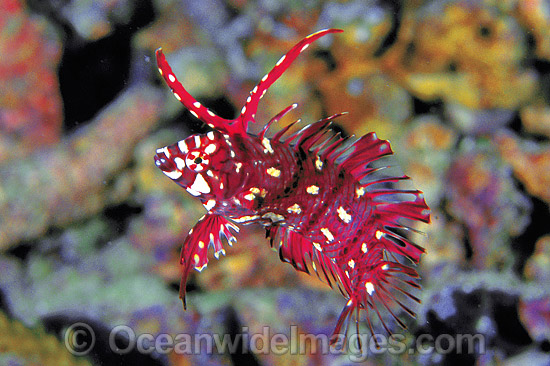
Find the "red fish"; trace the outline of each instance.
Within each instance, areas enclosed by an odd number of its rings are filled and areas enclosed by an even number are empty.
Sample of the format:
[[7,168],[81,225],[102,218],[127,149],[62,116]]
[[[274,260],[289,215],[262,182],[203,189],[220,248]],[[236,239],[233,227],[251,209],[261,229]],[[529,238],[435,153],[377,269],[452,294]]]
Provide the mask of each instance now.
[[259,102],[267,90],[311,43],[325,35],[343,31],[336,29],[328,29],[311,34],[294,46],[252,90],[238,117],[232,120],[221,118],[195,100],[178,81],[160,48],[156,52],[159,71],[177,99],[194,115],[213,129],[209,133],[193,135],[172,145],[157,150],[155,162],[162,172],[202,202],[207,212],[192,229],[183,244],[180,263],[184,266],[180,287],[180,296],[185,307],[185,284],[191,268],[201,271],[207,266],[209,247],[213,247],[215,257],[225,253],[221,242],[224,236],[231,245],[235,238],[230,230],[239,231],[235,223],[247,224],[258,223],[265,227],[272,246],[278,248],[282,260],[291,264],[298,270],[308,273],[311,269],[332,287],[337,287],[348,300],[337,322],[333,336],[346,335],[350,319],[354,313],[357,328],[361,311],[366,311],[369,330],[374,334],[371,318],[372,313],[377,315],[387,332],[391,333],[379,310],[386,310],[400,326],[407,328],[394,310],[398,307],[414,317],[414,312],[402,301],[406,298],[419,302],[410,292],[410,288],[419,288],[417,271],[405,262],[418,263],[425,250],[399,232],[415,231],[404,222],[408,220],[430,222],[430,212],[421,191],[396,189],[395,182],[410,179],[406,176],[376,176],[383,167],[374,167],[372,163],[384,156],[393,154],[388,141],[378,139],[375,133],[370,133],[351,143],[330,128],[332,120],[343,114],[337,114],[306,126],[296,133],[284,138],[292,123],[270,138],[265,136],[269,126],[295,108],[296,104],[287,107],[268,122],[258,136],[247,133],[248,124],[254,121]]

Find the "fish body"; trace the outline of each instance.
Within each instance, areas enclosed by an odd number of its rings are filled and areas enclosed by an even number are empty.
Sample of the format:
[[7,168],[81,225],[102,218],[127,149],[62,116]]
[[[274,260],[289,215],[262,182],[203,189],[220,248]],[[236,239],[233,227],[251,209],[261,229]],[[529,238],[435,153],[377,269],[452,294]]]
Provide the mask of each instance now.
[[388,332],[390,332],[378,309],[386,309],[400,326],[406,326],[394,312],[396,306],[414,316],[403,298],[420,301],[409,292],[410,288],[420,288],[415,281],[418,276],[414,268],[398,258],[402,257],[416,265],[425,251],[400,232],[414,230],[403,221],[429,221],[430,212],[421,191],[396,189],[392,186],[408,176],[382,176],[378,174],[386,167],[375,167],[372,163],[392,153],[389,143],[370,133],[352,142],[331,130],[331,122],[343,114],[338,114],[308,125],[293,134],[287,133],[292,123],[269,138],[266,134],[271,124],[295,108],[296,104],[287,107],[266,124],[260,134],[254,135],[247,132],[248,122],[254,122],[258,103],[269,87],[310,43],[323,36],[341,30],[327,29],[308,36],[289,51],[251,92],[239,116],[233,120],[222,119],[196,101],[177,80],[160,49],[156,51],[159,70],[174,94],[194,115],[214,129],[206,134],[193,135],[172,145],[157,150],[154,163],[169,177],[202,202],[207,212],[190,232],[182,246],[181,263],[184,267],[179,294],[185,304],[185,283],[192,267],[202,272],[208,261],[208,248],[213,247],[215,257],[225,253],[222,242],[224,236],[231,245],[236,240],[231,230],[238,232],[237,224],[259,224],[264,226],[272,247],[278,249],[282,260],[291,264],[298,270],[308,273],[312,270],[332,287],[337,287],[348,300],[334,330],[335,335],[347,332],[348,321],[354,312],[357,325],[362,311],[366,311],[369,328],[374,333],[369,314],[374,312]]

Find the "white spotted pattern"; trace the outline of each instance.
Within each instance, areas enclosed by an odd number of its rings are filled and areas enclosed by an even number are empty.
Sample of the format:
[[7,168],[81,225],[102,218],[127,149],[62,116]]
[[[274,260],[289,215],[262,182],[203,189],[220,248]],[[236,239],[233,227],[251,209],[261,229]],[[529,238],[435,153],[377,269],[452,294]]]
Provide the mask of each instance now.
[[328,228],[322,228],[320,229],[323,234],[327,239],[330,242],[334,240],[334,236],[333,235]]
[[277,178],[280,176],[281,172],[280,170],[273,167],[271,167],[267,169],[266,172],[270,175]]
[[274,151],[271,146],[269,139],[265,138],[263,138],[262,141],[262,145],[263,145],[265,149],[264,148],[264,153],[268,153],[268,152],[273,155]]
[[189,187],[193,190],[202,193],[210,193],[210,188],[208,184],[202,175],[201,173],[197,174],[195,180],[191,186]]
[[369,295],[373,295],[372,294],[374,291],[375,290],[373,284],[370,282],[366,282],[365,286],[367,291]]
[[166,172],[168,171],[163,171],[164,174],[170,178],[174,180],[180,178],[182,176],[182,172],[177,170],[172,170],[174,171]]
[[204,207],[208,210],[206,211],[210,211],[216,204],[216,201],[213,199],[209,200],[204,204]]
[[188,152],[188,148],[186,142],[183,140],[182,140],[178,142],[178,148],[179,148],[181,152],[186,153]]
[[179,170],[183,170],[186,166],[185,162],[182,158],[178,157],[176,157],[175,156],[174,161],[176,165]]
[[341,205],[337,210],[339,217],[344,223],[350,223],[352,219],[352,216],[346,212],[346,211]]
[[301,208],[296,202],[295,204],[287,208],[287,212],[291,213],[300,214],[301,212]]
[[315,185],[311,185],[306,188],[306,192],[309,194],[313,195],[317,195],[319,192],[319,187]]
[[214,144],[209,144],[204,150],[204,152],[210,155],[211,154],[215,152],[216,150],[216,145]]

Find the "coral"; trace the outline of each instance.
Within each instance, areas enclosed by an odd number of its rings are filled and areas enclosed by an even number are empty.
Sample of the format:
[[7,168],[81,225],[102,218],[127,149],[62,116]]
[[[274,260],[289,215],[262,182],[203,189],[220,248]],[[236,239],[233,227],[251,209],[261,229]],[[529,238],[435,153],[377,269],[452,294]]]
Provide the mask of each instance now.
[[543,296],[543,297],[532,299],[526,299],[521,302],[519,306],[519,311],[522,322],[532,338],[539,341],[550,340],[550,331],[547,326],[550,321],[550,296]]
[[514,262],[509,247],[505,246],[507,236],[519,236],[529,222],[530,204],[514,186],[510,170],[499,161],[492,147],[472,146],[466,141],[463,145],[463,152],[455,158],[448,170],[446,179],[448,183],[447,192],[448,204],[447,208],[452,215],[466,226],[469,240],[473,252],[472,257],[473,264],[479,269],[490,268],[497,266],[508,266]]
[[523,127],[524,126],[525,130],[531,133],[544,135],[550,138],[550,107],[543,105],[531,105],[521,109],[520,114]]
[[548,144],[544,145],[536,145],[523,140],[513,134],[508,132],[502,132],[495,137],[495,141],[503,158],[512,168],[516,177],[523,183],[529,193],[540,198],[546,202],[550,202],[550,148]]
[[2,136],[0,143],[0,162],[13,158],[19,158],[41,146],[50,145],[59,141],[62,124],[62,104],[56,72],[60,58],[61,48],[59,37],[45,18],[30,16],[23,3],[18,0],[5,0],[0,5],[0,52],[3,56],[0,61],[0,132]]
[[72,356],[63,344],[51,334],[47,334],[41,327],[36,327],[32,329],[27,328],[21,323],[15,320],[10,319],[2,312],[0,312],[0,362],[4,365],[21,365],[30,366],[39,365],[80,366],[91,365],[85,358]]
[[[57,146],[37,153],[12,165],[5,165],[0,168],[0,207],[2,219],[0,223],[0,248],[6,248],[20,240],[31,239],[45,232],[49,226],[64,226],[77,218],[83,218],[98,212],[107,205],[119,202],[129,196],[131,186],[130,177],[124,174],[114,174],[129,162],[135,143],[151,130],[156,124],[160,110],[159,93],[150,88],[137,86],[128,90],[120,96],[119,100],[98,116],[89,128],[83,128]],[[141,108],[134,108],[137,104]]]
[[532,281],[534,281],[542,284],[549,283],[550,279],[550,236],[547,235],[538,239],[535,245],[535,250],[532,256],[527,261],[525,267],[525,277]]
[[402,61],[408,74],[405,80],[411,91],[424,99],[442,98],[450,103],[458,103],[472,109],[506,108],[513,109],[532,96],[535,90],[535,76],[533,72],[522,68],[521,61],[526,52],[518,24],[511,11],[507,13],[499,10],[496,4],[487,4],[483,5],[468,1],[444,2],[437,6],[426,7],[425,16],[417,23],[409,23],[410,28],[402,31],[403,39],[399,41],[408,47],[402,54]]
[[130,21],[131,13],[133,9],[132,2],[125,0],[104,0],[91,2],[83,0],[72,1],[63,5],[60,9],[56,9],[67,19],[74,28],[78,35],[87,40],[96,40],[109,35],[115,27],[121,24],[128,24]]

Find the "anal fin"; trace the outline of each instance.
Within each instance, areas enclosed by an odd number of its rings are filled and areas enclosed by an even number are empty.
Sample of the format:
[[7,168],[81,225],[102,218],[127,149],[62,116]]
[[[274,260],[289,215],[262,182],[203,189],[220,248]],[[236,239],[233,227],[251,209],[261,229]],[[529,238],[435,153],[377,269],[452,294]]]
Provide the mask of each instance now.
[[182,300],[184,308],[186,308],[186,301],[185,299],[187,279],[192,268],[194,268],[198,271],[202,271],[206,266],[208,262],[208,249],[211,245],[214,249],[214,254],[217,259],[220,253],[225,255],[225,251],[222,244],[222,236],[226,238],[230,246],[236,239],[228,228],[230,228],[237,232],[240,231],[238,227],[220,215],[208,213],[201,218],[189,233],[182,246],[180,263],[183,265],[183,270],[180,285],[180,297]]

